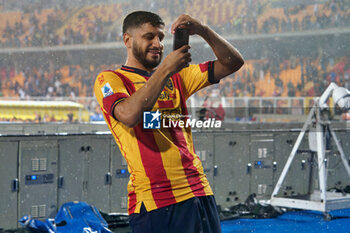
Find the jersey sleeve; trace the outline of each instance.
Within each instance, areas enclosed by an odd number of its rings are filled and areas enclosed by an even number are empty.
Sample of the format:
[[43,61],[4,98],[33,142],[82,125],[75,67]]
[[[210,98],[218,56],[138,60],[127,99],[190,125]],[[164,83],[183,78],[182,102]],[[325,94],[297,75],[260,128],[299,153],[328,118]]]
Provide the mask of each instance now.
[[113,113],[115,106],[130,95],[127,90],[123,82],[114,72],[104,71],[97,76],[94,86],[94,92],[97,100],[103,111],[108,114],[115,118]]
[[214,61],[209,61],[199,64],[193,64],[186,68],[180,71],[179,73],[181,77],[181,83],[184,95],[186,100],[193,94],[203,88],[215,83],[214,78]]

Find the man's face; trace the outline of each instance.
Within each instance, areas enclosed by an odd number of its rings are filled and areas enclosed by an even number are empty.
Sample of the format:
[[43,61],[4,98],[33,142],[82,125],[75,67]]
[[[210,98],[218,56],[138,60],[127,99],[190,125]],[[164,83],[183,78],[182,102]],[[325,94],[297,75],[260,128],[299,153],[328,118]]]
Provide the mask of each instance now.
[[161,25],[157,26],[153,26],[149,23],[145,23],[140,27],[133,30],[133,35],[132,52],[134,56],[144,67],[148,69],[152,69],[158,66],[161,61],[163,53],[164,46],[162,41],[164,37],[164,26]]

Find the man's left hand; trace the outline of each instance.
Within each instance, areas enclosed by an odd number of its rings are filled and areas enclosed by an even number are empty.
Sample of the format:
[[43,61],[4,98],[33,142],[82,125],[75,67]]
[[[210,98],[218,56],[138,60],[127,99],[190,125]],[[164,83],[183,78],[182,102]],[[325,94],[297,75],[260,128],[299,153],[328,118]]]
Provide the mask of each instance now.
[[190,35],[198,34],[199,36],[203,30],[203,25],[201,22],[186,14],[183,14],[179,16],[172,25],[171,29],[171,33],[174,34],[176,28],[183,28],[188,29]]

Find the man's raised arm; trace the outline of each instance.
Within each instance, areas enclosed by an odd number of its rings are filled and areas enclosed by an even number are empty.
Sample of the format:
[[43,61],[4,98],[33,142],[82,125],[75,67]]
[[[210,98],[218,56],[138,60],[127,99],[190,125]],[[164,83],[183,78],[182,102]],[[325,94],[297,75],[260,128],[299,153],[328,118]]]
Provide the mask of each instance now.
[[185,28],[189,29],[189,34],[192,35],[196,34],[202,37],[211,47],[217,59],[214,63],[214,81],[217,82],[221,79],[234,72],[240,69],[243,65],[244,61],[242,56],[237,49],[214,31],[208,26],[202,24],[197,20],[188,15],[184,14],[176,19],[171,29],[172,33],[174,33],[177,27]]

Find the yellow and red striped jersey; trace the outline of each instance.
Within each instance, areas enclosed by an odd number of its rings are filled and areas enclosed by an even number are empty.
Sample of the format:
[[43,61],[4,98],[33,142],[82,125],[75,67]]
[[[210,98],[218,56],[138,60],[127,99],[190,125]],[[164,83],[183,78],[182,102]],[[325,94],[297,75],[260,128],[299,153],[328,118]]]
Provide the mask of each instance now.
[[[114,71],[104,71],[98,75],[94,87],[95,96],[102,109],[105,119],[119,147],[122,154],[127,161],[130,178],[128,185],[128,210],[129,214],[140,212],[142,202],[148,212],[149,211],[183,201],[196,196],[204,196],[213,194],[203,170],[202,164],[193,147],[191,127],[162,127],[158,129],[144,129],[142,122],[131,129],[113,117],[114,107],[121,101],[131,95],[145,84],[152,74],[139,69],[125,66]],[[170,114],[187,115],[186,100],[195,92],[213,83],[213,62],[209,61],[201,64],[193,64],[170,77],[153,108],[152,111],[158,111],[163,115]]]

